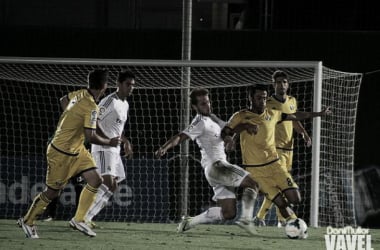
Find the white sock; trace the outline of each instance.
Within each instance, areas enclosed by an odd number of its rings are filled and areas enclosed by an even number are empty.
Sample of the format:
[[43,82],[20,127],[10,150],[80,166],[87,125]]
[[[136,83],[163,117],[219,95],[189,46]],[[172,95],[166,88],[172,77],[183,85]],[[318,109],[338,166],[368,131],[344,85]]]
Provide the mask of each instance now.
[[193,218],[190,222],[189,225],[190,227],[194,227],[195,225],[208,223],[215,222],[223,220],[222,214],[221,211],[221,207],[212,207],[210,208],[204,212],[194,217]]
[[254,207],[254,203],[256,199],[257,195],[257,193],[254,189],[250,188],[245,188],[243,192],[242,199],[242,209],[240,219],[244,219],[250,221],[252,220]]
[[109,199],[113,194],[111,191],[109,191],[108,187],[103,184],[99,187],[98,192],[96,198],[94,202],[90,208],[86,216],[86,221],[92,221],[93,217],[97,215],[106,204],[107,203]]

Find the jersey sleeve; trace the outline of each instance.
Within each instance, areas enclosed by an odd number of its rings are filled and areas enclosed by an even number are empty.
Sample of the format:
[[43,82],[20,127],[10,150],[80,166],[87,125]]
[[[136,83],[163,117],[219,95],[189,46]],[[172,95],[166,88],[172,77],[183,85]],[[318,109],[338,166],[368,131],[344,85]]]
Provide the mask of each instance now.
[[239,124],[240,124],[242,119],[241,118],[241,113],[239,112],[237,112],[233,114],[227,123],[226,126],[232,129],[233,129]]
[[98,114],[98,109],[96,105],[90,107],[84,111],[84,127],[87,128],[92,129],[96,129]]
[[202,134],[204,129],[204,121],[201,119],[196,119],[198,120],[194,120],[186,129],[181,132],[184,134],[185,134],[190,137],[191,140],[194,140]]

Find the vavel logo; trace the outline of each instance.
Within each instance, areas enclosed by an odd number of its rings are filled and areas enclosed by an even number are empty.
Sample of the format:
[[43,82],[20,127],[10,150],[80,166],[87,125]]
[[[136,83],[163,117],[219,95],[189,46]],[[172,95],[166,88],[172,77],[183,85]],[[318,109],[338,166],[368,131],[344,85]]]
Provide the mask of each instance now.
[[326,250],[373,250],[371,243],[371,236],[369,233],[369,229],[361,228],[362,227],[354,228],[349,226],[342,228],[335,228],[328,226],[326,230],[325,241],[326,246]]

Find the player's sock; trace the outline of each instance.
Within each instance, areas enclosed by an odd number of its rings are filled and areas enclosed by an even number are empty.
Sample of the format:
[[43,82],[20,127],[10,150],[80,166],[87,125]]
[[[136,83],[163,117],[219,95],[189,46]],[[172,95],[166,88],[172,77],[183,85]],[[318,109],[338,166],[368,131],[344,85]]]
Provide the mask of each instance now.
[[288,211],[289,216],[287,217],[286,218],[283,216],[285,218],[285,222],[286,221],[293,219],[297,219],[298,218],[292,209],[288,206],[287,208],[286,206],[287,213]]
[[95,200],[92,204],[88,211],[88,212],[86,216],[86,221],[91,221],[92,219],[95,215],[94,211],[94,207],[97,206],[98,203],[100,203],[106,191],[108,191],[108,187],[106,185],[102,184],[101,185],[98,189]]
[[221,207],[212,207],[210,208],[204,212],[192,218],[193,219],[189,222],[189,226],[191,227],[194,227],[195,225],[208,223],[215,222],[223,220],[222,214],[221,211]]
[[85,217],[86,214],[94,201],[95,200],[98,189],[98,188],[93,187],[88,184],[86,184],[81,193],[80,197],[79,202],[76,213],[74,217],[75,221],[80,222],[84,221]]
[[245,188],[243,192],[242,199],[242,210],[241,214],[240,219],[244,219],[248,221],[251,221],[253,216],[254,203],[256,199],[257,195],[257,193],[254,189],[250,188]]
[[261,220],[265,219],[265,217],[268,212],[271,208],[273,203],[268,199],[264,196],[264,198],[261,206],[258,212],[257,211],[256,217],[259,219],[263,219]]
[[97,215],[104,207],[107,203],[110,198],[113,194],[112,192],[108,190],[108,187],[102,184],[100,189],[98,190],[102,193],[100,194],[98,193],[95,201],[92,205],[86,217],[86,221],[92,221],[93,217]]
[[34,225],[36,218],[43,213],[48,205],[48,204],[52,201],[48,199],[44,193],[39,193],[34,199],[27,213],[24,217],[23,219],[25,223],[26,224],[30,226],[30,225]]

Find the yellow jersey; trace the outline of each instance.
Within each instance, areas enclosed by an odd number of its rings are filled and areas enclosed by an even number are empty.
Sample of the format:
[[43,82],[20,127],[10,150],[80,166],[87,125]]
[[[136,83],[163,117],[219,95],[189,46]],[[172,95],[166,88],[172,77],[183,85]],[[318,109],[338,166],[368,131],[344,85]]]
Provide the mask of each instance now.
[[[293,121],[282,121],[277,124],[275,132],[275,136],[276,146],[278,149],[289,150],[293,150]],[[291,96],[287,96],[284,102],[280,101],[273,96],[271,96],[267,102],[267,108],[280,111],[287,114],[294,114],[297,110],[297,103],[295,98]]]
[[265,166],[279,159],[276,149],[275,140],[275,128],[277,123],[282,120],[282,112],[275,110],[266,108],[262,114],[257,114],[247,110],[242,110],[237,112],[231,117],[226,126],[233,129],[240,123],[251,123],[259,126],[257,134],[250,134],[245,130],[240,133],[240,143],[242,154],[243,165],[250,166]]
[[69,102],[65,110],[62,114],[58,123],[58,125],[51,143],[56,149],[64,153],[72,155],[78,154],[80,150],[83,146],[85,137],[84,132],[84,128],[92,129],[96,129],[96,125],[98,112],[98,107],[93,96],[88,89],[82,89],[68,94]]

